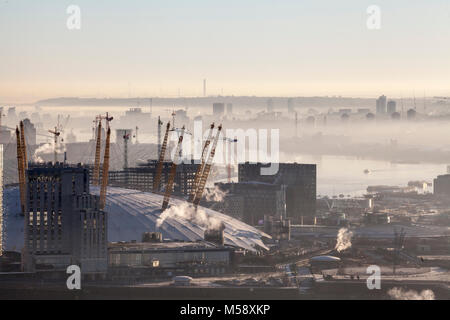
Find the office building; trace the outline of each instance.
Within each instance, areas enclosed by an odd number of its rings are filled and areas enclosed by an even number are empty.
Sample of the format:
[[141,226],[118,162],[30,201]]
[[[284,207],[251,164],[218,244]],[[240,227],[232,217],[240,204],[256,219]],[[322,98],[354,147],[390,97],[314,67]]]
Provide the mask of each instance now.
[[213,103],[213,116],[216,117],[222,117],[224,115],[225,109],[225,104],[223,103]]
[[267,111],[268,113],[272,113],[274,108],[274,106],[273,99],[271,98],[267,100]]
[[25,140],[28,146],[29,145],[36,145],[36,129],[34,125],[30,120],[30,119],[27,118],[23,120],[24,128]]
[[387,113],[390,115],[396,112],[396,101],[392,100],[389,100],[387,104]]
[[[226,204],[232,202],[236,202],[235,197],[242,197],[242,221],[251,225],[262,225],[266,214],[267,216],[286,217],[286,186],[276,184],[252,181],[247,182],[231,183],[217,183],[216,186],[226,194],[222,202]],[[224,212],[232,216],[237,216],[234,212],[226,211],[226,209],[235,209],[229,205],[224,207],[225,211]]]
[[441,196],[446,196],[446,197],[450,196],[450,174],[444,174],[446,175],[442,175],[436,176],[438,177],[434,179],[433,188],[434,195]]
[[227,103],[226,106],[227,115],[230,115],[230,117],[233,113],[233,104],[231,103]]
[[38,270],[64,270],[71,265],[78,265],[81,269],[83,274],[105,273],[107,269],[107,214],[99,208],[99,198],[90,194],[89,189],[89,170],[81,165],[71,166],[58,163],[54,165],[50,164],[34,165],[27,172],[26,208],[25,213],[24,247],[22,262],[24,271],[31,272]]
[[376,113],[379,114],[385,114],[387,111],[386,98],[387,100],[386,96],[382,95],[376,101]]
[[269,166],[261,163],[251,163],[247,162],[239,164],[239,182],[261,182],[279,185],[286,185],[286,217],[295,222],[301,221],[303,216],[314,216],[316,209],[316,164],[279,163],[278,173],[271,175],[265,175],[261,174],[261,168]]

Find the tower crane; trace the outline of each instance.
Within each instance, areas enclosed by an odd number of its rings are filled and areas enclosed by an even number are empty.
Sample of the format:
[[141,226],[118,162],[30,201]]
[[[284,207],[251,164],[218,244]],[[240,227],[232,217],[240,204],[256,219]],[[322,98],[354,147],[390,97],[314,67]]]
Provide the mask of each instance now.
[[199,182],[193,202],[194,206],[197,207],[202,197],[203,193],[212,165],[213,160],[215,155],[215,151],[220,134],[222,129],[222,125],[219,125],[216,135],[214,139],[212,147],[208,158],[202,173],[201,178]]
[[202,151],[201,157],[201,161],[197,169],[196,173],[194,177],[194,182],[191,194],[190,193],[189,200],[187,201],[191,202],[194,200],[196,192],[197,187],[201,177],[201,175],[203,171],[206,159],[208,150],[212,137],[213,130],[215,126],[213,122],[210,126],[210,130],[207,138],[204,144]]
[[174,159],[172,162],[169,178],[167,183],[164,197],[162,207],[162,211],[164,211],[168,206],[170,198],[172,191],[174,180],[175,178],[177,165],[180,158],[179,152],[181,148],[183,140],[184,132],[185,128],[183,125],[181,133],[179,137],[177,146],[176,151],[174,155]]
[[100,171],[100,163],[101,143],[101,136],[102,128],[101,117],[98,122],[97,130],[96,147],[94,164],[93,173],[93,183],[94,187],[99,185]]
[[17,151],[17,163],[18,167],[19,189],[20,193],[21,213],[24,214],[25,212],[25,173],[24,166],[22,149],[21,144],[21,139],[19,129],[20,128],[16,127],[16,131]]
[[95,158],[94,162],[93,175],[93,184],[94,186],[98,186],[100,182],[100,167],[101,145],[101,140],[102,124],[102,120],[104,119],[108,128],[109,128],[109,122],[113,120],[113,117],[110,117],[108,111],[105,116],[101,115],[96,116],[95,120],[96,126],[98,122],[97,130]]
[[161,149],[158,162],[157,164],[156,173],[155,177],[153,181],[153,192],[155,192],[159,191],[160,182],[165,154],[165,152],[167,147],[167,143],[170,126],[170,122],[168,122],[166,127],[166,131],[164,137],[163,143]]
[[26,146],[25,134],[24,129],[24,125],[23,121],[20,121],[20,129],[21,147],[23,159],[24,169],[26,170],[28,167],[27,151]]
[[58,140],[61,133],[59,130],[58,126],[55,126],[54,130],[48,130],[48,132],[52,134],[54,138],[54,164],[56,164],[57,160],[57,150]]
[[105,147],[104,154],[102,172],[102,179],[100,193],[100,209],[103,210],[105,206],[106,202],[106,194],[108,182],[109,170],[110,148],[110,139],[111,131],[109,123],[113,119],[112,117],[108,117],[108,113],[106,117],[106,122],[107,130]]

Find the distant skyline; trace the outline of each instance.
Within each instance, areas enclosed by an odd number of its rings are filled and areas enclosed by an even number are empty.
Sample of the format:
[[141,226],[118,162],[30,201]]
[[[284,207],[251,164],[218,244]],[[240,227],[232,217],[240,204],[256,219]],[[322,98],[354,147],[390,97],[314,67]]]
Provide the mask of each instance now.
[[[207,79],[206,95],[265,96],[335,96],[375,98],[382,94],[394,97],[450,96],[449,82],[450,68],[450,2],[443,0],[421,1],[417,0],[377,1],[353,0],[343,1],[321,0],[309,1],[287,0],[239,0],[218,1],[212,0],[168,1],[134,0],[125,1],[51,0],[0,0],[0,102],[26,103],[48,98],[68,96],[101,98],[108,97],[119,98],[153,96],[167,97],[188,96],[203,96],[203,80]],[[371,4],[381,8],[381,30],[369,30],[366,26],[368,15],[366,11]],[[65,11],[70,4],[81,8],[81,30],[69,30],[66,25],[69,15]]]

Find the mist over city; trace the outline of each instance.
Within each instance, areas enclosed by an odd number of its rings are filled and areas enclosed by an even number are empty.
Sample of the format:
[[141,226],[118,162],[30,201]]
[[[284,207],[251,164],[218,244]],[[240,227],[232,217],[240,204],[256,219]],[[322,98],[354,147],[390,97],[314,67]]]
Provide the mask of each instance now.
[[[132,299],[177,300],[172,314],[214,317],[248,314],[276,316],[281,301],[320,300],[448,300],[450,296],[450,93],[448,85],[450,43],[449,4],[445,1],[348,1],[342,4],[329,1],[158,1],[78,2],[17,0],[0,2],[0,147],[2,196],[0,222],[0,300],[42,299],[51,300]],[[183,305],[182,300],[197,302]]]

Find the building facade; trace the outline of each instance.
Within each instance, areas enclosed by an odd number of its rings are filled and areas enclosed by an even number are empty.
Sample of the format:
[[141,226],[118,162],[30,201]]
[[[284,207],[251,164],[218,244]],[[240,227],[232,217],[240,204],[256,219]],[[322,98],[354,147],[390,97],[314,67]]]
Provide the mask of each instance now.
[[387,100],[386,96],[382,95],[376,101],[376,113],[379,114],[385,114],[387,111]]
[[442,175],[436,176],[438,177],[434,179],[433,188],[434,195],[441,196],[450,196],[450,174],[444,174],[446,175]]
[[286,217],[296,222],[301,220],[301,216],[314,216],[316,209],[316,164],[279,163],[278,173],[271,175],[261,175],[261,169],[269,165],[258,163],[251,163],[247,162],[239,164],[239,182],[261,182],[278,185],[286,185]]
[[107,269],[107,214],[99,208],[99,198],[89,194],[89,170],[81,165],[71,166],[58,163],[57,164],[35,165],[27,171],[27,188],[26,192],[27,206],[25,213],[24,248],[22,262],[24,271],[33,272],[37,270],[64,270],[70,265],[78,265],[83,273],[105,273]]

